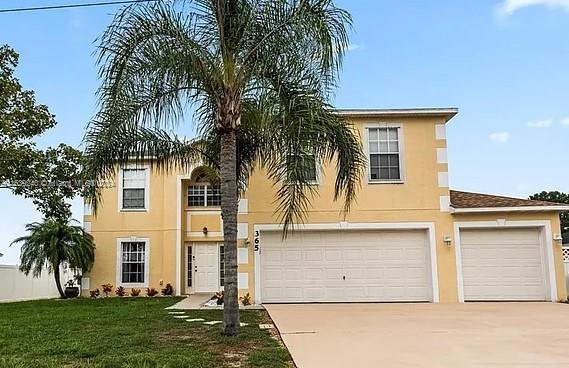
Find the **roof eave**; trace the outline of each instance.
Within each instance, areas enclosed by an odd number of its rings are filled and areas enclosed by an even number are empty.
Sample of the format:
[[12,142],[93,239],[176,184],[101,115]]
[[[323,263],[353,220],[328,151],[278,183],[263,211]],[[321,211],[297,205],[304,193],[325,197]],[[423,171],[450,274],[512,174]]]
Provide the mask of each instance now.
[[459,112],[458,108],[422,108],[400,109],[336,109],[335,112],[340,115],[347,117],[391,117],[414,116],[430,116],[435,117],[437,116],[444,117],[446,122],[452,119]]
[[560,212],[569,211],[569,206],[520,206],[516,207],[483,207],[461,208],[457,208],[451,207],[451,213],[455,213],[459,214],[466,213],[485,213],[508,212]]

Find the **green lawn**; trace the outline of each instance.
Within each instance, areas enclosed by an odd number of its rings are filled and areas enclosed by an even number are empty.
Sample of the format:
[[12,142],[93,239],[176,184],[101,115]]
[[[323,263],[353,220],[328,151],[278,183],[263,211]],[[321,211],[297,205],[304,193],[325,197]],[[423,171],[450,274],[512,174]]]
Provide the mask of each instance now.
[[[243,327],[239,337],[233,338],[223,336],[219,325],[210,326],[174,318],[164,308],[174,303],[178,299],[166,298],[102,298],[104,299],[48,300],[0,304],[0,368],[26,367],[170,367],[174,368],[225,367],[292,367],[290,355],[266,330],[260,330],[257,324],[268,322],[268,316],[265,311],[241,311],[241,320],[251,325]],[[187,316],[209,320],[221,320],[221,310],[206,311],[186,311]]]

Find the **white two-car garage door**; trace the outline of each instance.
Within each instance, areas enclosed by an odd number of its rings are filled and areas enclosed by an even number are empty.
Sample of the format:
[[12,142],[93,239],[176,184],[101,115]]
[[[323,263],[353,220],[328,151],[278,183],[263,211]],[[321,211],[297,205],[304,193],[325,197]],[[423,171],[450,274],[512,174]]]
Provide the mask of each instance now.
[[464,301],[471,301],[546,300],[545,257],[538,229],[464,229],[460,231],[460,240]]
[[344,230],[346,231],[301,231],[293,232],[283,241],[280,232],[263,232],[261,236],[261,294],[263,303],[319,302],[412,301],[432,301],[432,291],[429,244],[426,230],[376,231]]

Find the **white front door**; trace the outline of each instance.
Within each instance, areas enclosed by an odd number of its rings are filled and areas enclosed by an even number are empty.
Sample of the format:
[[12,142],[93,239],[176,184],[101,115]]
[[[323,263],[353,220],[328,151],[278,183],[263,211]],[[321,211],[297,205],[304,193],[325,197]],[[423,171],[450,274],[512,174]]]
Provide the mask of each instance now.
[[194,252],[195,256],[194,270],[195,286],[195,292],[199,293],[204,292],[215,292],[219,291],[219,248],[217,243],[194,243],[192,251]]

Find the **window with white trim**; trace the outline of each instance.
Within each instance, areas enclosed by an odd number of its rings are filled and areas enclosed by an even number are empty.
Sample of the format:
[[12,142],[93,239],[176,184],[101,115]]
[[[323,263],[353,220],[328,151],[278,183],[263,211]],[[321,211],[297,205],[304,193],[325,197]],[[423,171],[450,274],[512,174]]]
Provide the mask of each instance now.
[[147,170],[143,168],[135,168],[122,169],[122,209],[129,210],[137,210],[146,209],[146,202],[147,190],[146,186],[147,180]]
[[146,284],[146,260],[147,244],[143,241],[122,241],[120,244],[121,250],[120,257],[120,280],[122,284]]
[[401,168],[400,139],[400,128],[396,127],[368,128],[369,160],[369,177],[371,181],[402,181]]
[[221,190],[219,185],[212,185],[209,181],[205,173],[200,173],[188,187],[188,191],[187,196],[188,200],[187,202],[189,207],[217,207],[221,206]]

